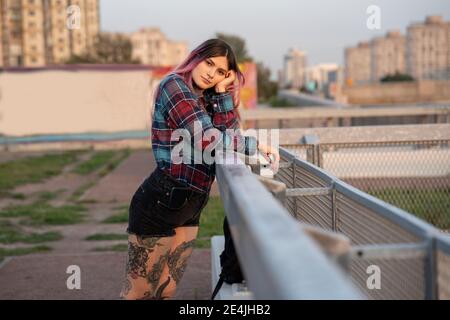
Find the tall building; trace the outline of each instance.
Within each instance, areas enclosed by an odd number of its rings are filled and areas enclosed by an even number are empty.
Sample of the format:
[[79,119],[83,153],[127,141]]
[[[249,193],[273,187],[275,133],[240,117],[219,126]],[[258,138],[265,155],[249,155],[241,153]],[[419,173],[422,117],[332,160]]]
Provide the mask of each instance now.
[[428,16],[424,23],[415,23],[410,25],[407,29],[407,54],[406,58],[407,62],[407,72],[416,79],[450,79],[450,22],[444,22],[441,16]]
[[405,52],[406,46],[406,38],[398,31],[390,31],[383,37],[376,37],[370,42],[371,52],[371,81],[376,82],[387,75],[392,75],[396,73],[400,73],[404,74],[406,71]]
[[371,82],[371,53],[370,44],[367,42],[361,42],[355,47],[345,48],[345,77],[348,84],[363,84]]
[[[355,83],[360,84],[370,82],[377,82],[382,78],[388,74],[403,73],[410,75],[417,80],[428,79],[450,79],[450,22],[445,22],[441,16],[428,16],[424,23],[414,23],[408,26],[406,37],[402,35],[398,31],[390,32],[384,37],[380,37],[372,39],[369,44],[365,43],[359,44],[358,47],[346,48],[345,53],[346,74],[347,84]],[[366,69],[369,62],[370,70]],[[370,57],[366,56],[370,51]]]
[[329,63],[325,64],[320,64],[316,65],[306,68],[305,76],[305,80],[306,84],[310,85],[310,87],[313,83],[315,87],[314,90],[322,90],[328,83],[333,82],[337,82],[337,75],[339,68],[338,64]]
[[[3,67],[14,67],[18,66],[37,67],[46,65],[63,63],[73,55],[80,55],[92,53],[99,31],[99,0],[0,0],[0,11],[1,17],[0,21],[2,47],[0,51]],[[71,21],[77,22],[71,25]]]
[[177,65],[183,61],[188,55],[188,50],[187,43],[183,41],[178,42],[169,40],[166,37],[159,28],[143,28],[136,32],[131,34],[132,50],[132,60],[138,60],[143,64],[147,64],[157,66],[172,66]]
[[282,74],[283,74],[283,87],[299,89],[304,85],[305,81],[305,75],[307,63],[306,57],[306,53],[296,48],[291,48],[284,58],[284,62]]

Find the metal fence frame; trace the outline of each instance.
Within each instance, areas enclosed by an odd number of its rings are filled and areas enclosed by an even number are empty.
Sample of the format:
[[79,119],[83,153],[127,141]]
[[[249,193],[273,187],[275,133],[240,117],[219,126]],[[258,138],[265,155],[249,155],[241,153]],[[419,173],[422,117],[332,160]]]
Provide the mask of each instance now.
[[[280,155],[284,161],[280,167],[286,169],[292,169],[292,177],[291,188],[286,190],[286,197],[315,196],[329,194],[331,201],[331,222],[329,226],[331,230],[339,231],[339,217],[337,211],[336,193],[341,194],[383,218],[398,226],[407,232],[416,236],[421,241],[417,243],[375,244],[359,246],[354,245],[352,259],[377,257],[387,259],[412,256],[423,257],[425,270],[424,281],[424,298],[429,299],[435,299],[439,297],[439,288],[444,289],[450,288],[450,273],[441,281],[436,259],[438,252],[448,258],[447,266],[450,271],[450,238],[431,225],[412,215],[402,210],[357,189],[333,176],[317,166],[300,159],[294,154],[283,148],[280,148]],[[295,165],[321,180],[325,185],[321,187],[313,186],[309,188],[296,188],[296,179],[301,177],[296,176]],[[291,208],[291,214],[296,215],[297,207]],[[285,173],[284,180],[288,177]]]
[[226,155],[223,163],[216,163],[217,179],[222,200],[229,223],[231,232],[248,286],[256,299],[360,299],[365,297],[356,288],[338,266],[328,258],[318,245],[305,232],[301,226],[271,194],[239,158],[233,155]]
[[[318,137],[314,135],[305,135],[301,140],[299,144],[294,144],[282,145],[282,146],[306,161],[326,170],[329,169],[324,161],[323,157],[325,150],[336,148],[336,149],[343,148],[350,150],[353,149],[379,147],[401,146],[408,147],[426,148],[437,145],[441,147],[448,148],[450,144],[450,139],[421,140],[385,141],[351,142],[344,142],[332,143],[328,142],[324,143],[320,143]],[[350,179],[349,183],[356,183],[356,181],[365,181],[362,176],[360,177],[343,177],[339,176],[340,179]],[[432,223],[444,231],[446,228],[443,220],[439,222]],[[397,186],[400,188],[408,188],[411,182],[403,181]],[[361,182],[370,189],[371,184],[368,182]],[[392,177],[388,179],[404,179],[401,177]],[[364,187],[356,185],[359,188],[366,190]],[[430,216],[427,221],[433,222],[435,220],[428,220],[432,218]],[[414,177],[416,180],[422,178],[420,177]],[[403,207],[402,204],[397,203],[398,206]],[[330,165],[334,165],[339,162],[334,162]],[[376,179],[384,179],[381,174],[380,178]],[[429,181],[426,185],[430,185]],[[446,178],[443,176],[439,178]],[[328,151],[332,153],[334,151]],[[351,179],[357,179],[354,181]]]

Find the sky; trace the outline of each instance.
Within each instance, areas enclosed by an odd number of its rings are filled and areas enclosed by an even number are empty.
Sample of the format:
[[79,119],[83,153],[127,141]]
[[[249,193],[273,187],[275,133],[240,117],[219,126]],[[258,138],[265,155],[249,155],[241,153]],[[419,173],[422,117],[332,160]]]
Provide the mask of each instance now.
[[[254,60],[262,62],[271,69],[273,79],[282,67],[284,56],[290,48],[296,47],[306,52],[308,65],[323,63],[334,63],[343,64],[344,47],[357,45],[358,41],[369,40],[374,37],[383,35],[389,30],[396,29],[405,34],[409,23],[423,21],[427,15],[441,15],[446,21],[450,21],[450,0],[283,0],[229,0],[223,1],[197,0],[100,0],[100,10],[101,30],[115,32],[132,32],[144,27],[159,27],[168,39],[176,41],[187,41],[190,51],[205,40],[214,37],[216,31],[241,36],[246,42],[247,50]],[[380,7],[380,29],[372,30],[366,26],[371,14],[366,12],[367,8],[372,5]]]

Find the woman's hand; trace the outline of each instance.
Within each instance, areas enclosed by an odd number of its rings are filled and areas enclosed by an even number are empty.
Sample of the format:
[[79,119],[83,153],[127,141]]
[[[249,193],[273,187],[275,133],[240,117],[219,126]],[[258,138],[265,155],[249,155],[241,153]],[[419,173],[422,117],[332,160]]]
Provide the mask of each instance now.
[[274,173],[277,173],[279,166],[280,156],[278,150],[274,147],[270,145],[258,144],[258,149],[262,154],[267,161],[271,164],[271,167]]
[[216,93],[221,93],[226,92],[227,87],[231,84],[236,80],[236,73],[234,70],[230,70],[227,75],[223,80],[216,84],[215,89]]

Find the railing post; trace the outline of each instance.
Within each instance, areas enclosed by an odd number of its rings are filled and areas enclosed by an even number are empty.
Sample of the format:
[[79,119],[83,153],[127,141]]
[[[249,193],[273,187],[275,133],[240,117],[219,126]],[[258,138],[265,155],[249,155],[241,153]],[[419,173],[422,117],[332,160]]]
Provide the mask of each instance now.
[[335,188],[334,181],[331,185],[332,192],[331,196],[332,214],[332,230],[336,232],[339,230],[338,221],[339,220],[338,218],[336,190]]
[[312,151],[309,147],[307,150],[307,161],[313,164],[318,166],[319,156],[318,152],[319,140],[318,136],[314,135],[306,135],[301,138],[300,143],[301,144],[311,145],[312,149]]
[[315,147],[317,156],[315,165],[321,168],[323,168],[323,146],[321,144],[317,143],[314,147]]
[[427,241],[427,253],[425,259],[425,300],[435,300],[438,298],[437,277],[436,249],[436,242],[434,237],[430,237]]
[[256,177],[267,189],[283,206],[285,206],[286,194],[286,189],[287,189],[285,184],[279,181],[261,176],[259,175],[255,175]]
[[328,257],[338,264],[347,275],[350,271],[351,261],[351,246],[349,238],[341,234],[334,232],[328,231],[312,225],[301,224],[302,227],[307,234],[320,245],[321,249],[326,253]]

